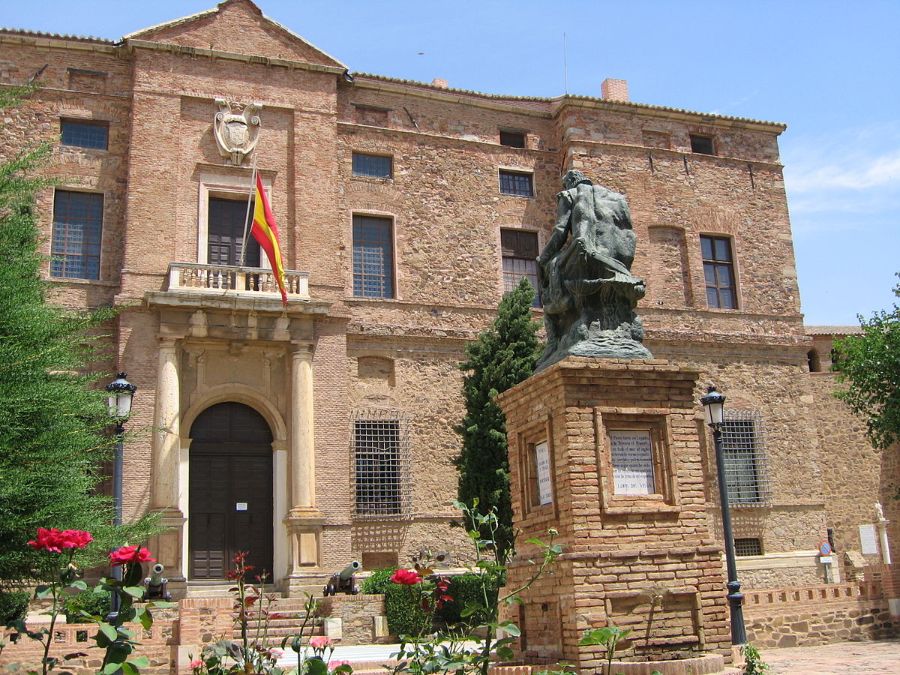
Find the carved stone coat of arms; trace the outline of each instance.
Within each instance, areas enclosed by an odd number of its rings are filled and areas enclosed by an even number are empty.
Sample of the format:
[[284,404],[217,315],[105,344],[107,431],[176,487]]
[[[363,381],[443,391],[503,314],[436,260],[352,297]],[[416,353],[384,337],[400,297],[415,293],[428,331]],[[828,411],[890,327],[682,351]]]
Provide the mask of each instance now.
[[215,100],[220,110],[215,114],[214,129],[214,134],[220,153],[236,165],[241,165],[244,159],[254,148],[258,140],[260,125],[260,119],[258,112],[262,109],[262,105],[258,103],[250,103],[244,106],[229,102],[220,98]]

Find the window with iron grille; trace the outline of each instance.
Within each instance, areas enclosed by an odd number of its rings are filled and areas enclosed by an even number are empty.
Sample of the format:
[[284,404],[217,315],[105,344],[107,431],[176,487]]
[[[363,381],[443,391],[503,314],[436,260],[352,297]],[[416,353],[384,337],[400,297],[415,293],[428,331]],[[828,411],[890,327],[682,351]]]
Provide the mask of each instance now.
[[392,222],[389,218],[353,215],[353,295],[357,297],[382,298],[394,298]]
[[759,538],[735,538],[734,541],[735,551],[735,555],[744,557],[749,556],[758,556],[763,555],[761,541]]
[[691,134],[690,137],[691,149],[692,153],[700,154],[715,155],[713,138],[709,136]]
[[503,229],[501,233],[502,264],[504,293],[510,292],[516,288],[522,278],[527,278],[536,292],[533,306],[539,307],[541,303],[537,294],[538,286],[537,270],[538,240],[537,233],[523,230],[509,229]]
[[405,422],[398,417],[388,418],[383,411],[358,412],[353,421],[352,441],[355,514],[360,517],[408,516],[411,506],[411,493],[409,485],[409,448]]
[[504,130],[500,129],[500,144],[505,146],[517,148],[526,148],[526,137],[525,133],[521,131]]
[[533,174],[530,173],[500,170],[499,174],[500,180],[500,192],[504,194],[517,196],[530,197],[534,196],[533,185]]
[[728,501],[731,506],[761,506],[767,503],[769,495],[766,466],[764,436],[761,418],[756,412],[726,410],[722,433],[723,461],[728,491]]
[[88,120],[81,120],[61,119],[61,145],[104,150],[108,149],[108,123]]
[[103,194],[56,190],[54,196],[53,225],[50,270],[51,276],[62,278],[99,279],[100,255],[103,213]]
[[352,172],[354,176],[372,177],[379,178],[392,178],[392,157],[359,153],[354,152],[352,155]]
[[730,238],[701,235],[700,239],[708,305],[712,308],[737,309],[737,297],[731,243]]

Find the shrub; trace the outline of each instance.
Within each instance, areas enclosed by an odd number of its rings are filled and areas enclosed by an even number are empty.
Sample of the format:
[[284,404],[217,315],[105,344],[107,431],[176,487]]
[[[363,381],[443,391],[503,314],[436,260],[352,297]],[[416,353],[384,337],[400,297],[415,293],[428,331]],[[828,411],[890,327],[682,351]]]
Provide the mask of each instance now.
[[385,611],[390,633],[394,635],[404,635],[417,636],[431,630],[431,616],[420,604],[420,597],[417,592],[411,592],[410,587],[388,582],[385,592]]
[[375,570],[362,582],[361,591],[364,594],[385,594],[388,588],[391,584],[390,578],[395,569],[394,567]]
[[91,615],[95,616],[106,617],[110,610],[110,593],[105,591],[99,592],[95,592],[85,591],[73,596],[66,601],[64,611],[67,623],[75,624],[94,623],[91,619],[82,615],[80,611],[84,611]]
[[488,613],[480,612],[464,618],[460,615],[466,607],[473,606],[484,607],[485,602],[483,593],[482,584],[487,584],[488,601],[491,607],[496,607],[499,586],[495,581],[477,573],[469,573],[451,577],[448,593],[454,600],[444,604],[436,613],[436,619],[448,626],[462,623],[468,626],[476,625],[484,621]]
[[0,627],[4,626],[8,623],[20,619],[24,619],[26,615],[30,597],[29,593],[22,591],[4,591],[0,593]]

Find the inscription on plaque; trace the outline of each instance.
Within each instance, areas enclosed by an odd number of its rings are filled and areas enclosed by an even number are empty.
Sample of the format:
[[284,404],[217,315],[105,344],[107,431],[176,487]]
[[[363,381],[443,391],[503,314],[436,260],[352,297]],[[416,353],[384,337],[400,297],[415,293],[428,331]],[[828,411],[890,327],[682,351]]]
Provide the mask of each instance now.
[[535,445],[535,462],[538,481],[538,489],[540,505],[545,505],[553,503],[553,497],[550,461],[548,443],[545,441]]
[[655,493],[653,466],[651,433],[647,430],[611,430],[609,433],[614,480],[614,493],[620,495],[647,495]]

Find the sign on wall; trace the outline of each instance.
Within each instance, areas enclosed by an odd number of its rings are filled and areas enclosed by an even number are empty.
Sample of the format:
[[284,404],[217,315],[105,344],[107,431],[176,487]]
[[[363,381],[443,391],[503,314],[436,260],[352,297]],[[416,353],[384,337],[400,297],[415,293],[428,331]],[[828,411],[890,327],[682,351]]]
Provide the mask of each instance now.
[[655,493],[651,432],[647,430],[610,430],[609,433],[614,482],[614,493],[618,495],[647,495]]
[[859,531],[861,550],[864,555],[874,555],[878,553],[878,548],[875,525],[871,524],[864,524],[859,526]]
[[551,467],[548,443],[544,441],[535,445],[535,463],[537,476],[539,500],[541,506],[553,503],[553,493],[552,486]]

